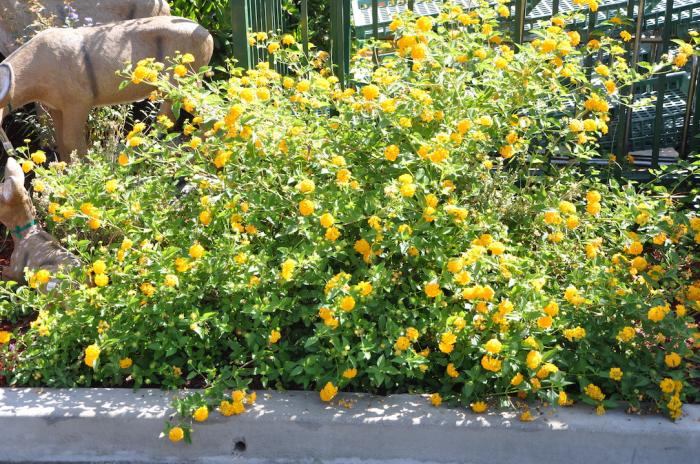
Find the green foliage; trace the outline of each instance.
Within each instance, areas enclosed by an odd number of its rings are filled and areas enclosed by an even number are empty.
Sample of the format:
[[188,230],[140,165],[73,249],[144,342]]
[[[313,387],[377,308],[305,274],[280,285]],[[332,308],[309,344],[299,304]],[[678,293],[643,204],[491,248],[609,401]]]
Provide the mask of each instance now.
[[[212,61],[213,65],[223,65],[230,56],[230,52],[233,48],[231,35],[232,27],[232,18],[230,10],[230,0],[205,1],[201,0],[174,0],[170,2],[173,15],[186,17],[197,21],[211,32],[215,42],[215,53]],[[329,39],[330,9],[328,0],[308,0],[309,20],[309,40],[318,48],[329,50]],[[285,29],[301,41],[300,20],[301,0],[284,0],[281,5],[285,20]],[[234,21],[243,21],[240,17]]]
[[[309,22],[308,26],[309,30],[309,41],[321,49],[330,50],[330,4],[328,0],[307,0],[307,6],[309,13]],[[300,26],[299,21],[302,4],[302,0],[289,0],[285,2],[285,11],[289,12],[288,26],[289,30],[297,31]],[[298,37],[301,38],[301,33],[297,32]]]
[[232,50],[231,38],[232,24],[232,20],[229,5],[229,0],[172,0],[168,3],[171,5],[171,13],[176,16],[182,16],[196,21],[204,27],[208,29],[214,39],[215,49],[215,53],[212,59],[212,65],[223,65]]

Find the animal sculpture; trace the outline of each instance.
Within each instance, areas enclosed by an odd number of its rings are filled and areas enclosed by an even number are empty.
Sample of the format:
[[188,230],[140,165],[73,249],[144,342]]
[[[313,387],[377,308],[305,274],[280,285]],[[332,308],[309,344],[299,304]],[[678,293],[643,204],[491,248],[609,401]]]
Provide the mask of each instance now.
[[0,63],[0,123],[4,115],[4,107],[17,108],[32,102],[40,103],[48,108],[54,123],[59,155],[62,161],[70,162],[73,151],[82,156],[87,152],[86,123],[90,110],[95,107],[135,102],[146,98],[154,88],[146,82],[127,86],[120,90],[120,83],[124,80],[118,74],[126,62],[136,63],[151,57],[161,62],[180,53],[193,55],[195,59],[190,65],[195,70],[208,64],[213,53],[213,39],[207,30],[198,24],[185,18],[158,16],[114,23],[96,27],[56,28],[42,31]]
[[157,16],[170,16],[170,8],[166,0],[5,0],[0,0],[0,54],[6,57],[41,30],[50,27],[97,25],[128,20]]
[[0,221],[12,234],[14,242],[14,250],[10,259],[10,265],[2,269],[2,279],[25,283],[25,269],[35,272],[42,271],[48,272],[48,279],[44,282],[36,282],[40,291],[51,291],[59,282],[56,275],[62,272],[66,273],[80,265],[79,259],[67,250],[52,236],[43,230],[36,220],[36,213],[31,199],[24,186],[25,177],[22,169],[14,158],[8,158],[5,170],[5,180],[0,186]]

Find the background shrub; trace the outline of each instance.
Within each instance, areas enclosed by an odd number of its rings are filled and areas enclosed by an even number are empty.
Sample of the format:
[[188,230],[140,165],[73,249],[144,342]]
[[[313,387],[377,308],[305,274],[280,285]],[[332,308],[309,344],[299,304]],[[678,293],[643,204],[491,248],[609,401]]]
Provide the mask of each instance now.
[[[582,176],[575,168],[552,169],[548,177],[533,169],[562,154],[579,161],[597,155],[597,138],[607,130],[608,105],[621,99],[616,90],[640,77],[626,65],[619,42],[608,36],[593,44],[580,44],[578,35],[555,25],[534,31],[541,38],[514,51],[499,30],[496,10],[484,7],[470,14],[451,6],[438,19],[404,17],[391,24],[397,35],[396,54],[375,70],[365,49],[353,60],[356,71],[368,80],[357,89],[342,89],[326,68],[302,67],[301,51],[291,38],[256,34],[257,46],[266,47],[290,65],[296,76],[280,76],[263,63],[251,71],[234,70],[228,79],[202,85],[200,75],[191,73],[170,84],[171,66],[156,84],[159,94],[194,116],[180,133],[169,133],[173,122],[161,117],[153,129],[137,123],[117,153],[92,152],[85,163],[38,168],[38,191],[48,228],[86,263],[48,297],[25,287],[4,286],[0,317],[14,321],[38,314],[31,326],[11,334],[13,348],[1,347],[8,362],[3,372],[14,385],[78,386],[115,385],[205,386],[208,392],[178,403],[185,419],[202,406],[217,407],[227,388],[260,387],[318,389],[323,400],[331,400],[338,390],[380,393],[425,392],[437,406],[442,400],[471,406],[475,410],[536,398],[565,405],[577,400],[597,406],[599,413],[623,400],[636,410],[647,400],[675,419],[698,392],[690,382],[699,336],[692,315],[697,314],[700,291],[697,269],[700,218],[675,206],[674,188],[636,189],[632,185]],[[579,63],[589,53],[613,58],[589,79]]]

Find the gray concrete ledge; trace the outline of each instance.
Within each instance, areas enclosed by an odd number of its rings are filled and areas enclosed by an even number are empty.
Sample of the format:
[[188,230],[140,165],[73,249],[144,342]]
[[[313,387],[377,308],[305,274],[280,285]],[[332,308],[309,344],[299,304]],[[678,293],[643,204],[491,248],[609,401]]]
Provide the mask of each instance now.
[[609,463],[700,464],[700,406],[684,406],[685,416],[675,424],[660,416],[631,416],[613,410],[600,418],[587,406],[546,411],[533,422],[521,423],[514,412],[474,414],[461,409],[434,408],[422,397],[407,395],[380,397],[366,395],[342,394],[337,398],[354,401],[352,408],[322,403],[315,392],[258,392],[258,403],[245,414],[226,418],[214,411],[207,422],[195,425],[193,445],[173,444],[160,435],[164,421],[172,412],[168,407],[172,393],[153,390],[93,389],[50,390],[28,389],[0,389],[0,462],[20,463],[37,462],[106,462],[263,463],[445,462],[504,464],[552,463],[583,464]]

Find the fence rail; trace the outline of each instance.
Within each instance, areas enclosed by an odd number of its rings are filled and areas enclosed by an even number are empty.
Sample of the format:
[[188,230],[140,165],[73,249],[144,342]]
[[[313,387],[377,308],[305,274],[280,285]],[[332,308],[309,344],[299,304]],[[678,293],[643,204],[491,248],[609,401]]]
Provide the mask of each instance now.
[[[602,140],[601,146],[611,151],[623,165],[631,151],[646,151],[652,168],[669,161],[667,148],[675,149],[682,160],[686,158],[700,147],[700,64],[696,55],[684,71],[667,76],[663,74],[653,80],[622,89],[627,95],[656,98],[656,104],[633,110],[625,107],[612,109],[611,128],[612,137]],[[586,18],[572,24],[586,40],[597,26],[618,15],[633,19],[634,30],[633,39],[627,45],[627,55],[633,68],[641,59],[651,61],[670,51],[673,38],[686,36],[691,28],[700,28],[700,0],[600,0],[597,12],[588,11]],[[350,58],[353,41],[391,38],[388,26],[394,15],[409,9],[420,15],[437,15],[444,1],[438,0],[330,0],[330,51],[334,72],[343,84],[350,84]],[[260,60],[273,60],[265,51],[248,45],[247,32],[286,30],[287,25],[282,8],[282,0],[230,0],[233,29],[233,54],[243,66],[250,67]],[[510,23],[513,42],[518,43],[528,40],[528,32],[535,23],[578,8],[572,0],[512,0]],[[301,0],[298,27],[305,53],[309,50],[308,0]],[[478,4],[478,0],[451,0],[464,8],[472,8]]]

